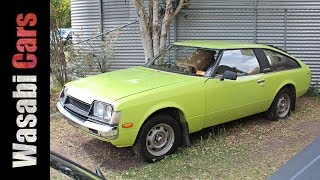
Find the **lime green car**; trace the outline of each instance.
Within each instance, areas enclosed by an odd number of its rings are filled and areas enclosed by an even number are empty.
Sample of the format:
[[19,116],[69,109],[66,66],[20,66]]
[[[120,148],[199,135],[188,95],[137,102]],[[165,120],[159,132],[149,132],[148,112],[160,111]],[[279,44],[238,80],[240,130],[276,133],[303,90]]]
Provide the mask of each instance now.
[[62,114],[67,117],[69,123],[100,140],[107,141],[118,147],[132,146],[135,153],[147,162],[153,162],[161,159],[165,156],[172,153],[181,145],[189,145],[189,134],[208,127],[234,120],[257,113],[266,112],[267,117],[273,121],[288,116],[295,107],[296,98],[300,97],[308,90],[311,80],[311,73],[309,68],[305,63],[282,50],[268,45],[227,41],[211,41],[193,40],[177,42],[172,45],[142,66],[109,72],[84,78],[67,83],[62,90],[57,107]]

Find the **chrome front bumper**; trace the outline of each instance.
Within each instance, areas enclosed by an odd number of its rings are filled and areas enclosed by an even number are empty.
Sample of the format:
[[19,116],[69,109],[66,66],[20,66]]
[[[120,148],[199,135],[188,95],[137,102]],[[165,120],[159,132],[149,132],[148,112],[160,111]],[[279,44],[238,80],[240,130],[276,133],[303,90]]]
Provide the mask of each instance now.
[[60,102],[57,103],[57,108],[60,112],[62,114],[66,117],[68,118],[68,123],[75,127],[80,129],[86,132],[99,137],[105,140],[113,140],[117,138],[118,132],[117,127],[115,126],[111,126],[104,124],[100,124],[96,123],[86,120],[84,120],[71,113],[64,108]]

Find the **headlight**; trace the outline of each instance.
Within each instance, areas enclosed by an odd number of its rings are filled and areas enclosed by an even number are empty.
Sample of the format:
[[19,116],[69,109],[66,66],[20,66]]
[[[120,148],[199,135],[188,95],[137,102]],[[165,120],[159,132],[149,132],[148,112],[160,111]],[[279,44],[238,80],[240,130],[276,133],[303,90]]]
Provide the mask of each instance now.
[[110,120],[113,114],[113,109],[112,105],[97,101],[96,100],[93,104],[93,115],[107,120]]
[[60,95],[60,101],[63,105],[65,103],[67,96],[67,89],[68,91],[67,87],[64,87],[61,92]]

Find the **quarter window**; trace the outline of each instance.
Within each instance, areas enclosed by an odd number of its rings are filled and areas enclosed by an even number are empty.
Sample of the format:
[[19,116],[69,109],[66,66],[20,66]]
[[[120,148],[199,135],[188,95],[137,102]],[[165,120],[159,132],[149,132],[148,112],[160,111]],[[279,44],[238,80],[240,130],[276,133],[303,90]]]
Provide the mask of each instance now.
[[227,70],[235,72],[239,75],[237,76],[246,75],[251,75],[260,73],[260,67],[257,59],[252,49],[240,49],[238,50],[228,50],[224,51],[219,65],[216,73],[217,75],[221,75]]
[[271,70],[274,71],[290,70],[291,69],[299,68],[300,66],[296,61],[288,57],[273,51],[269,50],[264,50],[264,51],[266,54],[268,60],[271,66]]

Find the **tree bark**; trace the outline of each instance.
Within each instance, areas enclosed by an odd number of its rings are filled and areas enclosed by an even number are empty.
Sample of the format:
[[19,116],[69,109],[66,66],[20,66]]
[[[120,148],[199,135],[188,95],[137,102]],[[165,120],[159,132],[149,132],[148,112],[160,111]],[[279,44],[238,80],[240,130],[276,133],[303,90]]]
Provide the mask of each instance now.
[[160,37],[160,32],[159,15],[159,0],[153,0],[153,40],[153,45],[154,55],[157,55],[159,53]]
[[164,17],[162,21],[162,25],[160,39],[160,51],[163,50],[166,44],[167,34],[169,29],[170,21],[172,15],[173,9],[173,0],[166,0],[166,8]]
[[162,22],[162,26],[160,38],[160,51],[164,49],[166,45],[166,41],[168,32],[169,30],[170,24],[175,16],[179,13],[182,7],[187,3],[186,0],[180,0],[178,5],[177,6],[175,11],[173,11],[173,4],[174,0],[167,0],[166,3],[166,8],[165,15]]
[[144,8],[144,1],[142,0],[133,0],[133,3],[137,11],[138,16],[139,20],[140,27],[140,31],[142,38],[142,42],[145,53],[145,61],[147,62],[150,57],[151,59],[154,55],[153,51],[153,47],[151,35],[150,30],[148,24],[148,20],[147,15]]
[[[149,18],[148,20],[149,32],[152,33],[153,33],[153,0],[149,0],[149,11],[148,16],[149,14],[148,18]],[[152,37],[153,37],[152,34],[149,35]]]
[[166,8],[164,16],[161,22],[160,18],[159,9],[160,5],[159,0],[149,0],[149,6],[148,15],[144,7],[144,0],[132,0],[133,3],[137,11],[138,16],[139,20],[141,37],[142,37],[142,42],[145,53],[145,59],[146,61],[150,58],[154,57],[156,55],[166,47],[166,42],[167,36],[170,26],[170,24],[175,16],[179,13],[182,7],[187,4],[187,0],[180,0],[175,10],[173,8],[173,4],[176,0],[166,0]]

